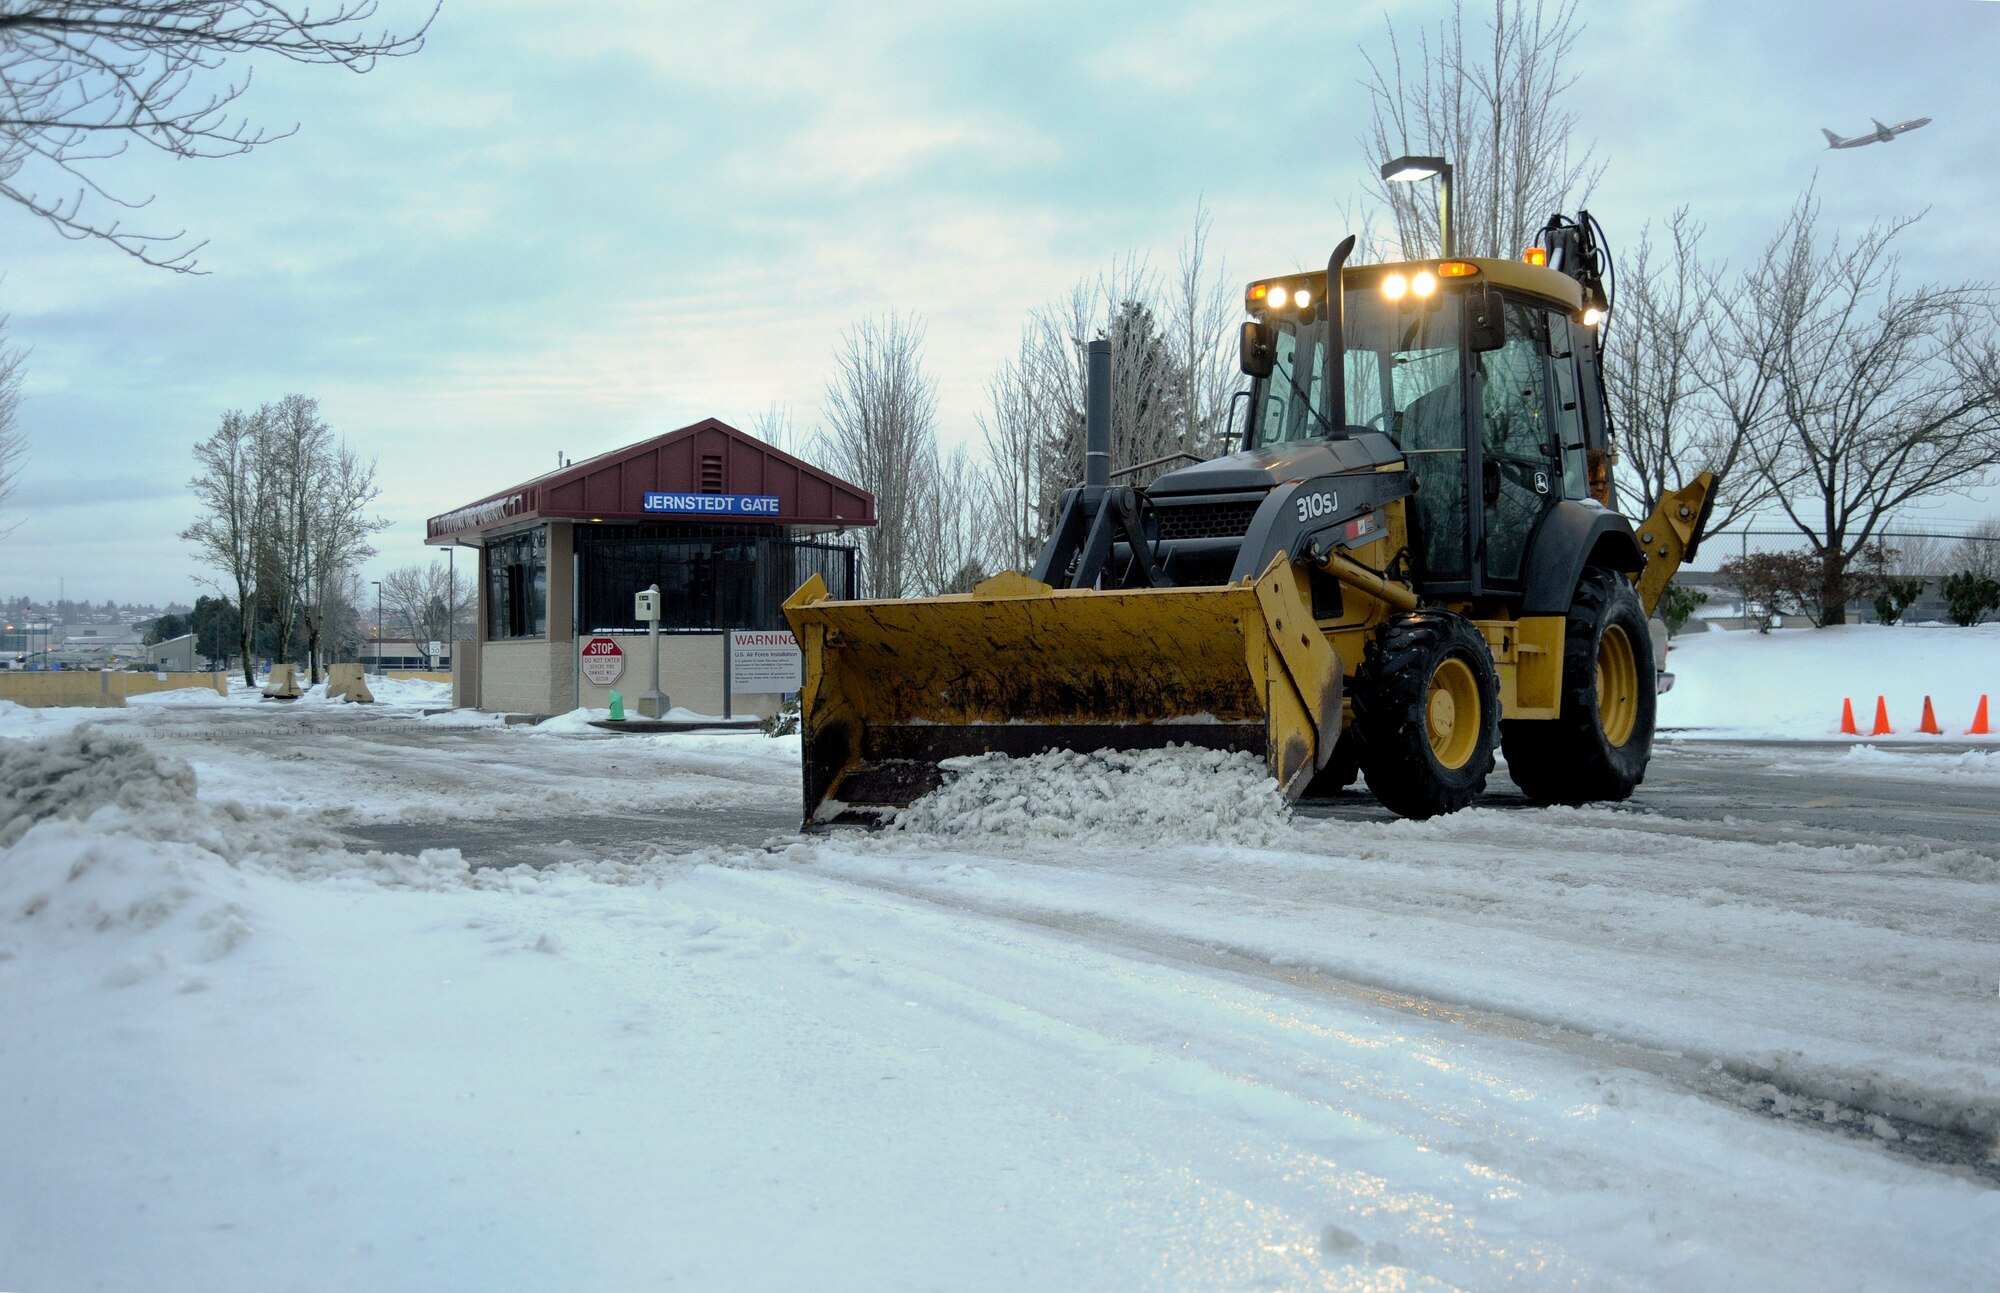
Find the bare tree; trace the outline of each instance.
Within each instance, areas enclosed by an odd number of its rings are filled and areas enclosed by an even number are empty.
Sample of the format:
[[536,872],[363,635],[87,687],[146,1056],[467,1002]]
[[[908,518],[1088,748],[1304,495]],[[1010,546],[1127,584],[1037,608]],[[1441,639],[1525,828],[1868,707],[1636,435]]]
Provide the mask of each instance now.
[[1203,203],[1197,207],[1193,229],[1180,250],[1168,313],[1168,340],[1185,385],[1178,450],[1204,459],[1220,452],[1235,394],[1245,387],[1235,342],[1242,309],[1239,292],[1229,279],[1226,262],[1209,263],[1207,246],[1213,218]]
[[[250,415],[230,410],[215,433],[194,448],[199,473],[189,482],[202,514],[181,534],[234,590],[242,621],[241,642],[246,682],[255,683],[250,643],[263,616],[268,615],[276,631],[274,660],[292,661],[295,630],[304,625],[312,680],[317,681],[327,629],[354,566],[374,553],[366,540],[386,523],[365,513],[377,493],[373,467],[336,440],[319,414],[317,400],[290,394]],[[214,576],[203,581],[227,593]]]
[[1624,506],[1634,515],[1646,516],[1663,493],[1682,486],[1703,470],[1715,471],[1718,480],[1709,528],[1717,531],[1770,498],[1763,476],[1749,467],[1751,439],[1766,426],[1771,410],[1768,367],[1759,361],[1769,342],[1750,331],[1752,321],[1736,318],[1725,304],[1720,270],[1703,262],[1700,245],[1703,229],[1683,207],[1667,218],[1663,244],[1655,245],[1650,224],[1620,268],[1615,306],[1603,333],[1605,384],[1621,458],[1616,484]]
[[[1465,0],[1453,0],[1451,15],[1432,32],[1420,29],[1410,55],[1392,22],[1387,24],[1388,50],[1383,59],[1367,52],[1372,115],[1363,150],[1379,165],[1407,153],[1443,156],[1454,165],[1455,249],[1461,255],[1513,256],[1533,239],[1550,213],[1584,203],[1602,172],[1589,147],[1576,155],[1570,142],[1578,117],[1560,103],[1577,78],[1566,66],[1584,26],[1577,14],[1580,0],[1496,0],[1484,35],[1466,32]],[[1438,185],[1391,184],[1371,176],[1370,190],[1393,214],[1404,256],[1438,255]]]
[[312,570],[315,517],[326,472],[326,461],[334,451],[332,432],[319,415],[317,400],[293,393],[261,409],[258,416],[262,449],[267,457],[268,488],[262,534],[265,546],[260,558],[260,581],[276,626],[275,660],[291,661],[293,636],[305,613]]
[[996,569],[994,495],[988,480],[990,474],[960,445],[941,458],[934,457],[923,472],[918,505],[918,520],[911,537],[910,567],[915,591],[925,595],[968,591]]
[[444,559],[439,558],[428,564],[412,564],[394,570],[382,579],[383,599],[390,617],[401,624],[414,642],[425,643],[435,641],[448,643],[452,640],[454,607],[463,605],[467,581],[459,576],[454,582],[454,572]]
[[1980,523],[1970,531],[1952,548],[1948,558],[1941,563],[1937,573],[1969,572],[1979,577],[2000,580],[2000,517],[1991,517]]
[[250,651],[260,603],[259,567],[267,547],[263,531],[269,482],[258,417],[233,410],[224,413],[217,431],[193,448],[198,470],[188,484],[203,512],[181,535],[217,573],[201,581],[226,595],[233,587],[235,604],[239,611],[239,651],[246,684],[255,686],[254,660]]
[[923,373],[921,355],[925,328],[919,319],[904,320],[893,313],[881,319],[865,319],[844,331],[836,358],[838,373],[826,390],[825,423],[816,447],[829,469],[870,491],[876,499],[877,525],[861,539],[865,583],[871,597],[901,597],[911,585],[911,537],[921,498],[924,472],[936,464],[936,383]]
[[237,156],[295,132],[258,127],[241,114],[240,101],[250,86],[250,72],[222,74],[231,59],[267,56],[367,73],[379,59],[401,57],[420,50],[436,8],[411,35],[369,34],[363,28],[377,16],[378,0],[345,0],[321,11],[278,0],[137,0],[120,4],[81,0],[0,0],[0,196],[21,206],[69,238],[101,240],[148,264],[180,272],[199,272],[194,256],[204,244],[184,245],[185,233],[144,233],[126,229],[118,212],[146,206],[152,198],[126,199],[99,181],[99,164],[117,158],[136,142],[180,159]]
[[1033,374],[1033,340],[1025,330],[1019,353],[993,376],[987,386],[987,407],[975,414],[990,466],[988,481],[990,511],[997,529],[995,559],[1002,567],[1024,569],[1031,565],[1047,533],[1054,506],[1054,490],[1059,491],[1060,444],[1047,433],[1047,416]]
[[329,627],[340,610],[339,599],[350,572],[376,553],[368,538],[386,526],[386,519],[368,516],[367,509],[379,495],[373,460],[364,462],[355,451],[343,444],[327,448],[309,467],[315,482],[308,504],[301,586],[301,611],[308,638],[309,679],[316,684],[321,679],[322,645],[328,645]]
[[[1206,458],[1219,452],[1238,378],[1232,344],[1237,306],[1223,267],[1209,268],[1206,248],[1211,220],[1205,207],[1198,207],[1193,230],[1181,249],[1175,278],[1165,286],[1140,255],[1126,255],[1097,277],[1078,282],[1065,296],[1034,311],[1024,328],[1020,348],[987,383],[987,407],[975,415],[990,462],[988,516],[1004,538],[992,557],[1002,565],[1030,564],[1053,525],[1062,490],[1081,479],[1087,377],[1086,344],[1099,336],[1112,341],[1111,444],[1114,467],[1123,470],[1183,453]],[[1124,479],[1143,485],[1177,464],[1166,461]]]
[[[18,349],[9,348],[4,341],[8,316],[0,314],[0,507],[4,505],[13,492],[26,447],[26,435],[17,423],[22,377],[22,355]],[[12,525],[0,524],[0,538],[4,538],[12,529]]]
[[790,408],[775,401],[751,416],[750,433],[775,448],[794,457],[806,459],[812,450],[811,437],[798,426]]
[[1857,562],[1898,510],[1980,482],[2000,456],[2000,359],[1995,292],[1985,283],[1903,285],[1895,241],[1920,215],[1879,222],[1850,243],[1818,232],[1819,204],[1810,191],[1799,199],[1760,265],[1745,279],[1746,324],[1770,336],[1769,379],[1776,393],[1771,432],[1754,441],[1755,459],[1783,513],[1804,537],[1819,562],[1823,622],[1843,624]]

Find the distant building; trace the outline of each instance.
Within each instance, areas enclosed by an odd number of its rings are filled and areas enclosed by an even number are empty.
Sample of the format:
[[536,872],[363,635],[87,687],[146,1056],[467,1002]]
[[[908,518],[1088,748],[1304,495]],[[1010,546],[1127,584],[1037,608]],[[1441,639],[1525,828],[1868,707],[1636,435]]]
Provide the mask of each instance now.
[[192,634],[185,634],[144,647],[147,661],[156,671],[175,672],[186,672],[197,670],[196,637]]
[[450,641],[422,642],[407,638],[385,638],[378,640],[370,638],[362,640],[356,657],[367,673],[374,674],[389,670],[449,670],[452,666]]

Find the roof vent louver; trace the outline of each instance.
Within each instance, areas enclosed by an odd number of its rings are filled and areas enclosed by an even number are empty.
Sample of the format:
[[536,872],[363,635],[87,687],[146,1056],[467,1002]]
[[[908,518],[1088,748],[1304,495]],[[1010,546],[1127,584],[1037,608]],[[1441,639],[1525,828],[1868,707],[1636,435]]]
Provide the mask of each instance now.
[[700,459],[699,486],[701,493],[718,494],[723,493],[724,479],[723,457],[719,454],[703,453]]

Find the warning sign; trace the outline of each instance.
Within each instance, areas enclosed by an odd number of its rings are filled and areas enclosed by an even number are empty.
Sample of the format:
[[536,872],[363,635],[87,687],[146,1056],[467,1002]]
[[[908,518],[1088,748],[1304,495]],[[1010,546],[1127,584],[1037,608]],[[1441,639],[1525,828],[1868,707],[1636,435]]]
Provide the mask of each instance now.
[[625,662],[624,654],[618,643],[611,638],[599,636],[588,640],[582,648],[581,659],[581,671],[585,679],[594,685],[607,686],[617,681],[622,674]]
[[802,685],[803,669],[802,656],[793,634],[788,631],[735,630],[730,632],[730,689],[733,694],[788,693],[798,691]]

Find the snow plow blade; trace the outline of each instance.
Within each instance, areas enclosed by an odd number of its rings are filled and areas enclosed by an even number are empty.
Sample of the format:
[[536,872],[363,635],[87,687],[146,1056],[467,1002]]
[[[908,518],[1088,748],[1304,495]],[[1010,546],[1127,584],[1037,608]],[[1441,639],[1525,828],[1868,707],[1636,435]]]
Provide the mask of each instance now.
[[1054,750],[1147,749],[1179,744],[1248,752],[1264,760],[1287,798],[1296,798],[1331,753],[1342,723],[1342,662],[1314,623],[1294,571],[1279,556],[1257,581],[1230,586],[1107,591],[1057,590],[1016,573],[998,575],[965,594],[902,600],[831,601],[816,575],[788,600],[784,609],[805,657],[801,705],[805,826],[878,825],[943,782],[945,759],[991,752],[1022,756]]

